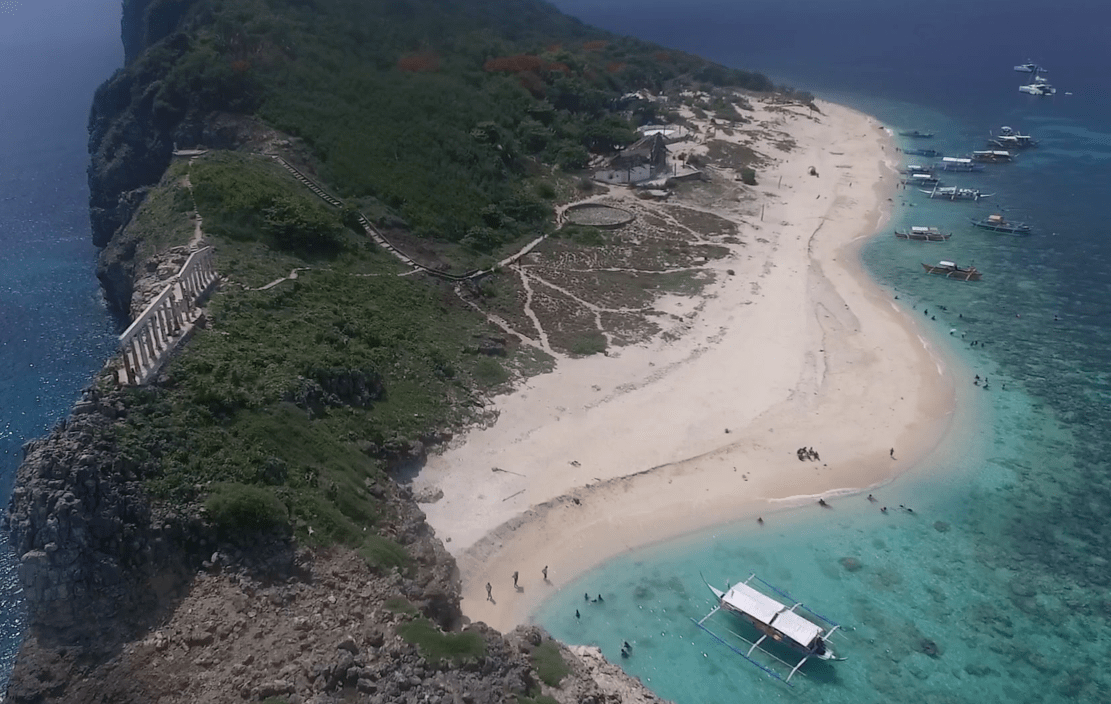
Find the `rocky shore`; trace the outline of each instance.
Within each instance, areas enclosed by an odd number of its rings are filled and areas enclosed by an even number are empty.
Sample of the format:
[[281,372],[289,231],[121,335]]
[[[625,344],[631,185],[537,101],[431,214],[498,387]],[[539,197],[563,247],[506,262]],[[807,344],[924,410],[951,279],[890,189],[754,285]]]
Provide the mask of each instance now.
[[526,692],[541,692],[562,703],[658,702],[654,695],[591,649],[558,647],[569,671],[555,687],[540,683],[531,654],[550,637],[539,628],[523,627],[505,636],[479,622],[462,630],[480,635],[485,647],[481,656],[439,661],[399,635],[399,626],[424,618],[448,632],[463,622],[455,564],[427,524],[410,491],[395,484],[377,488],[387,496],[394,518],[382,530],[407,549],[412,564],[404,571],[373,571],[361,557],[343,549],[299,549],[287,535],[267,535],[239,544],[220,543],[198,516],[169,513],[147,500],[135,468],[116,462],[111,430],[128,409],[121,395],[90,390],[48,437],[27,444],[5,527],[15,548],[30,613],[30,629],[11,676],[6,702],[51,702],[181,703],[242,701],[301,702],[514,702]]
[[[143,465],[122,459],[118,429],[129,412],[129,399],[106,374],[91,385],[69,415],[47,437],[27,443],[3,527],[13,548],[28,609],[28,628],[4,702],[112,702],[116,703],[265,701],[272,702],[484,702],[551,701],[595,704],[658,701],[650,692],[590,651],[558,650],[568,672],[553,685],[541,683],[533,653],[551,638],[538,628],[526,627],[504,636],[482,623],[464,624],[456,564],[427,523],[410,491],[387,479],[368,489],[387,506],[377,531],[403,547],[410,561],[404,569],[375,570],[359,555],[343,549],[301,547],[286,530],[230,539],[216,534],[197,505],[168,506],[147,496]],[[143,52],[159,39],[162,53],[182,52],[190,37],[173,31],[192,2],[123,1],[124,46],[128,65],[98,89],[90,115],[90,212],[94,241],[102,249],[97,271],[111,309],[127,320],[153,269],[128,225],[147,193],[163,177],[176,144],[234,148],[250,140],[257,123],[195,107],[169,111],[154,98],[172,56],[147,62]],[[405,625],[426,622],[435,634],[469,632],[481,638],[480,652],[444,658],[402,637]]]

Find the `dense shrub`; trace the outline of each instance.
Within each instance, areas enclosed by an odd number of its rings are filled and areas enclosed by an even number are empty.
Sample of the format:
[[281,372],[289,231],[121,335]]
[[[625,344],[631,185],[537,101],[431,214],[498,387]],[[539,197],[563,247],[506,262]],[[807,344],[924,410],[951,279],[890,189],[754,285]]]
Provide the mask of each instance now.
[[232,482],[216,484],[204,504],[208,518],[218,529],[229,535],[242,532],[268,530],[286,524],[288,520],[288,512],[286,508],[273,492],[265,488]]
[[464,661],[482,657],[486,651],[486,644],[480,634],[474,632],[452,633],[443,633],[428,619],[420,618],[398,626],[397,632],[406,641],[419,647],[422,656],[431,663],[438,663],[446,660],[458,664]]
[[540,680],[550,687],[558,687],[562,679],[570,672],[570,668],[564,660],[558,646],[554,641],[549,640],[544,642],[533,651],[531,658]]

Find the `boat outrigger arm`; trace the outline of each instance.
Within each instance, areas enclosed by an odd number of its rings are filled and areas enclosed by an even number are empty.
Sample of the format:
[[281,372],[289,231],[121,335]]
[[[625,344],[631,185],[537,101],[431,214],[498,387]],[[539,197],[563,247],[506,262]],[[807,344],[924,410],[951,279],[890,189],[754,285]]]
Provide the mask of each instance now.
[[[719,604],[700,620],[691,619],[698,627],[709,634],[716,640],[760,669],[766,674],[791,686],[790,680],[810,658],[814,653],[808,652],[793,666],[760,646],[771,634],[762,630],[761,636],[756,640],[752,641],[727,628],[726,632],[750,646],[744,651],[728,642],[704,624],[722,608],[720,598],[726,594],[714,588],[707,581],[707,585],[719,598]],[[754,574],[740,584],[746,585],[754,579],[772,591],[795,603],[789,608],[783,607],[776,615],[789,613],[794,614],[800,609],[833,627],[822,632],[821,639],[828,642],[829,637],[842,626],[808,609],[802,602],[797,602],[788,594],[765,582]],[[757,649],[786,667],[791,668],[786,677],[754,659],[752,655]],[[777,635],[771,636],[776,640],[780,640],[782,634],[777,631]],[[835,660],[845,660],[836,656]]]

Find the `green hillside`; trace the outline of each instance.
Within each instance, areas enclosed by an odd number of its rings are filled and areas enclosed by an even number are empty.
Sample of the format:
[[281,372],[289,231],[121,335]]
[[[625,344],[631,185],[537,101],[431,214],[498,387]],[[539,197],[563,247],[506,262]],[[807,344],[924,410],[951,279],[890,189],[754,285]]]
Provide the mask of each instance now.
[[[198,0],[192,3],[154,0],[144,18],[173,7],[173,27],[148,25],[144,37],[162,36],[100,91],[93,121],[94,139],[124,132],[142,110],[167,135],[218,112],[248,115],[292,138],[300,156],[348,207],[330,210],[272,162],[247,151],[216,151],[190,165],[177,164],[148,196],[133,225],[132,236],[156,238],[161,245],[185,244],[194,202],[216,251],[223,284],[209,307],[209,327],[198,332],[156,385],[128,393],[128,413],[112,439],[123,462],[140,470],[152,495],[179,507],[207,507],[208,517],[227,540],[258,529],[292,528],[303,541],[351,544],[378,565],[404,564],[404,556],[365,527],[389,523],[380,489],[386,468],[421,457],[423,446],[478,417],[482,396],[548,363],[529,348],[520,350],[463,301],[451,285],[425,277],[398,277],[401,265],[350,225],[355,208],[391,231],[438,249],[449,265],[473,265],[551,228],[554,203],[568,198],[591,153],[610,153],[634,140],[636,124],[659,119],[653,104],[623,97],[639,88],[661,90],[705,83],[764,91],[772,88],[766,77],[713,65],[699,58],[590,28],[536,0]],[[470,293],[490,297],[506,288],[495,281]],[[106,105],[121,116],[113,126],[97,120]],[[308,270],[263,290],[295,269]],[[135,231],[146,223],[160,223],[148,233]]]

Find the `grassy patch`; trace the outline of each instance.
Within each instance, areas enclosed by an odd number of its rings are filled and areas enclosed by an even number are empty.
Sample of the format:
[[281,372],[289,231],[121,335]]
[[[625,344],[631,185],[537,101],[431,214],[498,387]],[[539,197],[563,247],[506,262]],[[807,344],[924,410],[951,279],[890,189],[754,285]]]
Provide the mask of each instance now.
[[483,357],[476,362],[474,372],[476,380],[483,386],[488,388],[497,386],[502,384],[509,380],[510,374],[497,359],[490,357]]
[[486,651],[485,640],[477,633],[472,632],[456,633],[443,633],[429,620],[420,618],[401,625],[397,629],[399,635],[406,641],[417,646],[425,659],[433,663],[448,661],[456,664],[483,656]]
[[399,613],[414,616],[419,613],[417,608],[407,599],[403,597],[394,597],[387,600],[384,605],[386,609],[393,613]]
[[194,210],[192,198],[185,184],[187,163],[179,161],[170,165],[157,188],[151,189],[135,214],[128,228],[128,234],[140,241],[137,257],[140,261],[171,247],[189,244],[196,227],[190,216]]
[[586,356],[605,352],[607,348],[606,338],[600,333],[591,333],[578,336],[570,346],[570,351],[573,355],[582,356]]
[[365,538],[364,543],[358,550],[361,557],[373,568],[379,569],[404,568],[409,564],[410,560],[403,547],[388,539],[377,535],[370,535]]
[[563,678],[570,672],[570,668],[564,660],[557,644],[550,640],[544,642],[532,652],[531,659],[541,681],[551,687],[558,687]]
[[267,488],[228,482],[215,485],[205,502],[205,507],[208,517],[218,529],[228,534],[271,529],[286,524],[288,520],[288,512],[282,502]]

